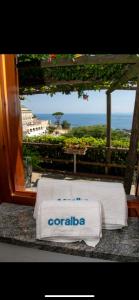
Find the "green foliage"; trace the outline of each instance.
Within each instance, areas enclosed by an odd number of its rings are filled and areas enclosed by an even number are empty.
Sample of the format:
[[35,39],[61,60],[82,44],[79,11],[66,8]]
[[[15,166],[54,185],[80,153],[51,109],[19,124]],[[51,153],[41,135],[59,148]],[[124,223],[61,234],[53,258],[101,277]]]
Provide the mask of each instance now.
[[[73,155],[69,154],[65,154],[64,151],[65,147],[74,146],[78,146],[79,149],[88,146],[86,154],[83,156],[77,157],[77,161],[79,159],[88,162],[95,162],[95,163],[99,162],[106,163],[106,139],[97,138],[89,137],[75,138],[77,137],[68,138],[64,136],[57,137],[49,136],[43,136],[39,137],[32,137],[24,139],[29,142],[36,142],[40,144],[33,145],[29,144],[23,145],[24,152],[24,156],[31,156],[33,163],[33,171],[46,171],[48,167],[48,169],[56,169],[66,171],[73,171],[73,162],[69,163],[66,162],[67,158],[69,160],[73,159]],[[125,164],[127,156],[128,150],[122,151],[116,150],[116,148],[129,148],[129,142],[122,140],[112,140],[112,146],[115,147],[115,151],[112,151],[111,156],[111,163]],[[105,167],[96,166],[96,167],[89,164],[85,165],[77,165],[77,170],[81,172],[85,172],[101,174],[105,173]],[[111,175],[115,175],[124,176],[124,169],[115,168],[111,168]],[[58,161],[59,159],[66,160],[63,163]],[[45,143],[44,147],[40,143]],[[57,162],[52,160],[57,158]]]
[[67,138],[65,141],[65,148],[70,148],[68,147],[72,148],[70,147],[79,148],[85,148],[88,144],[86,140],[84,139],[86,138],[79,138],[73,137],[71,138]]
[[[82,128],[82,135],[80,138],[81,132],[81,126],[76,132],[76,136],[67,136],[65,135],[56,137],[51,135],[48,135],[36,137],[28,137],[24,138],[24,142],[36,142],[36,145],[27,144],[23,146],[24,152],[24,156],[31,156],[33,164],[33,170],[44,171],[48,169],[57,169],[62,170],[73,171],[73,162],[69,163],[66,163],[67,158],[69,160],[73,159],[73,155],[64,153],[65,148],[72,148],[81,149],[87,147],[87,151],[85,155],[78,158],[77,154],[77,161],[79,159],[88,162],[97,162],[106,163],[106,127],[102,125],[97,126],[88,126]],[[111,162],[117,164],[125,164],[126,162],[129,145],[129,137],[128,133],[123,131],[117,130],[112,130],[112,147],[116,148],[111,153]],[[101,174],[105,174],[105,168],[98,166],[93,166],[89,164],[83,166],[79,164],[77,166],[78,171],[85,172]],[[115,175],[124,176],[124,169],[114,167],[109,170],[111,175]],[[65,163],[59,162],[59,159],[65,160]],[[127,148],[124,150],[120,152],[119,148]],[[45,143],[44,147],[39,143]],[[57,161],[53,161],[53,159],[57,159]],[[89,133],[92,136],[88,136]]]
[[33,118],[37,118],[37,117],[34,113]]
[[63,143],[66,138],[65,136],[59,136],[57,137],[49,135],[42,135],[44,136],[30,137],[24,137],[24,142],[35,142],[39,143],[39,142],[43,143],[44,141],[44,143],[53,144],[63,144]]
[[96,138],[105,138],[106,136],[106,126],[102,125],[95,125],[97,126],[93,125],[95,126],[84,126],[76,127],[72,128],[70,132],[65,136],[71,136],[80,137],[78,138],[83,137],[88,137],[92,136]]
[[[75,127],[71,129],[69,133],[65,134],[66,137],[79,137],[77,138],[86,137],[93,137],[97,139],[106,139],[106,126],[104,125],[94,125],[92,126],[85,126]],[[129,141],[129,137],[130,137],[129,133],[122,130],[115,129],[112,129],[111,132],[111,137],[112,141],[115,140],[122,140]]]
[[129,140],[122,139],[120,140],[112,140],[112,146],[116,148],[129,148]]
[[20,100],[25,100],[27,98],[25,96],[21,95],[19,97]]
[[[122,76],[125,72],[129,66],[128,64],[92,65],[86,65],[60,66],[56,66],[52,68],[43,68],[39,67],[41,60],[48,59],[49,54],[21,54],[18,58],[20,64],[29,63],[29,66],[33,65],[33,68],[19,68],[20,94],[31,94],[40,92],[45,93],[52,95],[57,92],[61,92],[64,94],[69,94],[73,92],[77,91],[79,98],[83,96],[84,91],[91,90],[100,90],[102,87],[109,88],[110,84],[116,80],[120,80]],[[67,58],[73,58],[75,54],[58,54],[56,58],[53,63],[56,63],[58,59],[62,57]],[[52,83],[54,82],[64,80],[68,83],[63,85]],[[78,80],[82,81],[81,83],[67,84],[72,80]],[[135,84],[137,79],[135,76],[129,84]],[[123,86],[128,86],[128,82],[126,80],[123,84]],[[84,81],[86,81],[91,81],[88,83]]]
[[[106,147],[106,138],[101,139],[103,138],[85,137],[80,138],[74,137],[72,137],[70,138],[63,135],[64,136],[59,136],[57,137],[49,135],[43,135],[45,136],[31,137],[26,137],[24,138],[24,142],[32,142],[54,144],[59,144],[62,146],[72,144],[86,145],[91,146],[95,148],[102,148]],[[129,140],[121,139],[122,140],[116,139],[118,140],[112,140],[112,146],[118,148],[128,148],[129,146]]]
[[40,167],[40,163],[42,163],[43,159],[41,155],[40,154],[39,150],[35,150],[37,149],[30,147],[32,148],[25,146],[27,145],[23,145],[23,155],[24,159],[26,157],[31,157],[33,170],[40,171],[42,171],[42,168]]
[[[19,54],[18,57],[19,62],[27,62],[38,61],[45,60],[49,58],[49,54]],[[61,57],[67,58],[71,58],[75,55],[73,54],[57,54],[57,58],[63,58]],[[57,62],[57,59],[56,60]]]
[[49,126],[48,130],[49,134],[53,133],[55,129],[55,127],[53,126]]
[[59,116],[57,117],[62,116],[65,114],[62,112],[56,112],[51,115],[55,116]]
[[111,139],[113,140],[117,140],[115,139],[119,140],[118,139],[122,140],[126,140],[129,141],[130,135],[130,133],[128,131],[116,129],[114,130],[112,130],[111,135]]
[[68,121],[64,120],[63,121],[61,124],[62,128],[65,129],[69,129],[71,125]]

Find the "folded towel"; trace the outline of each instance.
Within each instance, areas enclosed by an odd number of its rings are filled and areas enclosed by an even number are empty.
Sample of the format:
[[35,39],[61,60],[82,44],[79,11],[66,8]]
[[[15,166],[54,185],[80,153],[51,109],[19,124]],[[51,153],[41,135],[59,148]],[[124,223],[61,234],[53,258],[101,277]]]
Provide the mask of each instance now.
[[106,229],[118,229],[127,226],[128,210],[127,205],[127,201],[126,196],[123,185],[122,183],[112,182],[92,181],[78,180],[74,182],[72,180],[71,184],[72,194],[74,190],[74,195],[78,195],[80,191],[80,197],[85,197],[92,200],[95,199],[101,201],[102,207],[102,227]]
[[101,205],[99,201],[89,201],[91,202],[85,200],[81,201],[75,200],[68,201],[62,200],[47,200],[49,201],[44,201],[39,205],[36,217],[36,235],[37,239],[45,239],[53,241],[64,242],[72,242],[84,240],[86,244],[90,246],[95,247],[99,241],[102,235],[102,224]]
[[128,215],[127,202],[126,195],[122,183],[111,182],[93,181],[86,180],[80,179],[71,180],[65,179],[63,180],[61,179],[41,178],[38,183],[37,192],[37,198],[35,206],[34,217],[37,217],[37,214],[40,203],[45,202],[48,200],[65,199],[72,199],[73,202],[76,198],[81,200],[86,199],[90,202],[96,200],[100,201],[102,205],[102,224],[103,228],[108,229],[118,229],[124,227],[122,226],[127,226],[127,219]]

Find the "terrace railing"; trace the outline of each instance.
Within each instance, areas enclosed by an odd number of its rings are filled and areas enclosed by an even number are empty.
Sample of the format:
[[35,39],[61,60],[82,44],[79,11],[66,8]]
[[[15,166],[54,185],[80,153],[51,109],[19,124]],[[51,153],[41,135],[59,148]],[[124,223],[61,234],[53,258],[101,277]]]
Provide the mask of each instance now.
[[[129,148],[118,148],[110,147],[112,148],[102,147],[95,148],[93,147],[89,147],[85,155],[77,155],[76,160],[76,168],[75,167],[75,161],[72,154],[65,153],[65,151],[62,144],[54,144],[31,142],[23,142],[24,155],[28,155],[32,156],[33,168],[34,171],[42,170],[44,172],[49,170],[54,171],[72,172],[76,169],[77,174],[87,174],[92,176],[94,175],[97,177],[105,177],[121,179],[122,180],[124,178],[126,166],[126,160]],[[137,170],[137,164],[135,168]]]

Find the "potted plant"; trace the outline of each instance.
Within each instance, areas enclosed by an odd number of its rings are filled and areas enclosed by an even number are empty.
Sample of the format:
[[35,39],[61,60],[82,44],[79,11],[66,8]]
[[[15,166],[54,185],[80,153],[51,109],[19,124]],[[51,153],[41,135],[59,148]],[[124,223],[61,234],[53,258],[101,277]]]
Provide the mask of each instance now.
[[84,155],[86,152],[88,144],[87,145],[86,141],[81,138],[80,138],[72,137],[74,138],[69,138],[65,140],[65,142],[64,149],[65,153],[72,154]]
[[76,173],[76,155],[85,155],[85,154],[87,150],[88,143],[84,140],[86,139],[73,137],[71,138],[69,138],[64,141],[64,152],[68,154],[73,154],[74,160],[74,173]]

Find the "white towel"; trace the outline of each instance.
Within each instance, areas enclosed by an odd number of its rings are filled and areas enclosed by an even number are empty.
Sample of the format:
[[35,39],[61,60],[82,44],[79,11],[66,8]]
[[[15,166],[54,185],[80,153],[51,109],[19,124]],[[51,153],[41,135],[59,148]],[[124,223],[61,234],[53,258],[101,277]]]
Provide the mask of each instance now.
[[37,189],[37,193],[35,206],[34,213],[34,218],[38,217],[37,216],[39,207],[42,202],[46,202],[48,200],[55,200],[60,198],[62,199],[66,197],[68,200],[68,198],[72,198],[72,193],[70,181],[66,180],[62,180],[47,178],[41,178],[38,182]]
[[127,205],[127,201],[126,196],[123,185],[122,183],[111,182],[91,181],[80,180],[76,180],[71,182],[71,188],[75,195],[80,192],[81,197],[85,197],[92,200],[93,202],[93,199],[97,200],[97,199],[101,201],[102,207],[102,224],[103,228],[108,229],[118,229],[127,226],[128,210]]
[[72,199],[77,198],[85,199],[86,197],[90,201],[96,200],[101,201],[102,207],[102,224],[103,228],[108,229],[116,229],[121,228],[127,225],[127,219],[128,215],[127,202],[126,195],[122,183],[110,182],[95,181],[79,179],[65,179],[61,179],[41,178],[38,183],[37,192],[37,198],[34,212],[34,216],[36,218],[39,205],[44,201],[46,201],[50,199],[53,200],[60,198]]
[[100,202],[96,201],[92,201],[90,202],[86,200],[81,201],[79,200],[48,200],[44,201],[39,205],[36,217],[36,235],[37,239],[44,239],[51,240],[59,242],[72,242],[84,240],[86,244],[90,246],[95,247],[99,241],[102,235],[102,223],[101,206]]

